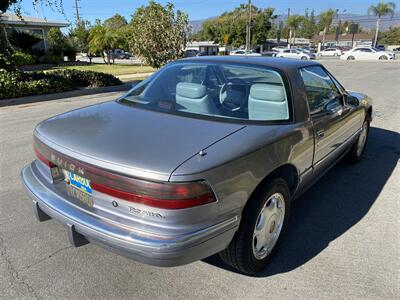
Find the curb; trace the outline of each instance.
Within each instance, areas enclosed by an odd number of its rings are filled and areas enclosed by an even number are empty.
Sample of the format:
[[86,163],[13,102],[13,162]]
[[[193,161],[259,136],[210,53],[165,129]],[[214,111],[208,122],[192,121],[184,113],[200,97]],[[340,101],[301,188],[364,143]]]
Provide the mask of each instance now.
[[4,99],[0,99],[0,107],[10,106],[24,104],[55,100],[58,99],[73,97],[88,95],[102,93],[122,91],[128,91],[135,83],[137,84],[141,80],[134,80],[121,85],[105,87],[95,88],[87,88],[59,93],[48,94],[42,95],[22,97],[16,98]]

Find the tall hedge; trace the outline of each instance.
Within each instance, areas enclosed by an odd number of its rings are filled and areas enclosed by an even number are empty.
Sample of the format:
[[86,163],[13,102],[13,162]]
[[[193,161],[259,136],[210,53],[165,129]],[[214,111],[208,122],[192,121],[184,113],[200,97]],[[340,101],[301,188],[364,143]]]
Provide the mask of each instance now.
[[112,75],[103,73],[90,71],[68,70],[58,70],[46,73],[42,72],[35,72],[7,71],[3,69],[0,69],[0,99],[12,98],[25,96],[38,95],[68,91],[76,89],[80,87],[97,87],[112,86],[122,84],[120,80]]

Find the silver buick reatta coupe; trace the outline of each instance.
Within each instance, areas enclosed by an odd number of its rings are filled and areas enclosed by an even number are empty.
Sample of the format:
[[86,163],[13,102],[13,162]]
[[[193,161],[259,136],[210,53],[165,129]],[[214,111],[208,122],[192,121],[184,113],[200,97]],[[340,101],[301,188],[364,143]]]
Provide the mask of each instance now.
[[255,274],[265,267],[276,250],[288,223],[291,202],[300,195],[340,159],[345,156],[351,162],[358,162],[363,156],[372,115],[372,100],[363,94],[349,92],[318,62],[271,58],[231,57],[199,57],[173,61],[115,101],[97,104],[53,117],[38,124],[34,132],[34,149],[37,159],[21,171],[22,180],[33,202],[34,213],[39,221],[53,219],[65,225],[70,242],[76,246],[92,242],[144,263],[160,266],[175,266],[189,263],[217,253],[229,265],[246,274]]

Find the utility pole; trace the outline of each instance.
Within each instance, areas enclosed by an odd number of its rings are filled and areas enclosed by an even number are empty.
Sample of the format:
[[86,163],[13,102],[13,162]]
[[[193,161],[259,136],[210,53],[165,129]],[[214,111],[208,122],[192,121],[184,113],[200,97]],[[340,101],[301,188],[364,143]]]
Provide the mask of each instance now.
[[248,0],[248,21],[246,33],[246,50],[250,50],[251,48],[251,35],[252,17],[252,7],[251,0]]
[[75,10],[75,16],[78,24],[80,21],[79,9],[82,8],[78,6],[78,2],[81,0],[73,0],[75,1],[75,5],[73,7]]
[[[291,33],[291,29],[289,33],[288,31],[287,41],[288,46],[289,45],[289,41]],[[290,8],[288,8],[288,11],[287,18],[291,17],[290,16]]]

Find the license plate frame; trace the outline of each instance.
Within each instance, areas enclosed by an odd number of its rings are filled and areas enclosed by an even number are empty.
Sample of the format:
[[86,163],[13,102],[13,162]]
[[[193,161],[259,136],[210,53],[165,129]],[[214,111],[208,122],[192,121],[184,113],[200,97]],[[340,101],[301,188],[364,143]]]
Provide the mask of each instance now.
[[92,193],[92,189],[90,184],[91,182],[90,180],[84,177],[67,170],[63,170],[64,176],[65,176],[65,180],[70,186],[75,188],[87,194],[91,195]]

